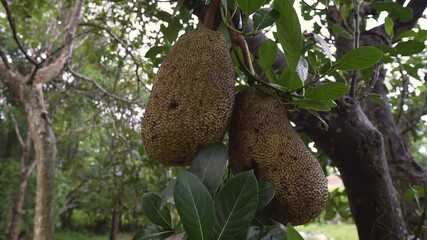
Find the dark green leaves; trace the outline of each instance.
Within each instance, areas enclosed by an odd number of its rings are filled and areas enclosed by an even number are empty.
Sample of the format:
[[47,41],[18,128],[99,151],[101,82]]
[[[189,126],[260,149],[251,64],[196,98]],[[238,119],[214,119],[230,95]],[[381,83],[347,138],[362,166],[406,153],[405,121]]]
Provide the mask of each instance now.
[[268,39],[261,44],[258,50],[259,59],[258,62],[259,64],[262,68],[264,70],[271,66],[274,62],[277,57],[278,51],[278,49],[276,43],[271,40]]
[[255,12],[253,16],[253,24],[254,30],[255,32],[262,29],[267,27],[273,25],[278,18],[280,14],[277,10],[273,9],[269,9],[265,8],[266,9],[261,9]]
[[414,40],[408,40],[410,41],[402,42],[398,43],[395,47],[395,48],[398,52],[399,53],[404,56],[411,56],[411,55],[419,53],[423,51],[425,47],[425,43]]
[[305,97],[312,99],[319,100],[334,100],[339,98],[346,94],[348,91],[348,87],[346,84],[334,82],[330,82],[322,85],[318,87],[307,88],[305,93]]
[[304,239],[295,229],[292,225],[288,223],[287,226],[287,240],[304,240]]
[[166,202],[158,195],[154,193],[150,192],[149,193],[145,193],[142,197],[141,202],[144,215],[153,223],[157,225],[165,227],[169,229],[172,229],[171,222],[171,216]]
[[185,230],[190,239],[210,240],[212,236],[215,216],[213,201],[207,189],[199,179],[197,176],[187,171],[182,171],[178,177],[174,192],[175,204]]
[[290,68],[290,72],[293,73],[298,63],[300,57],[303,41],[300,24],[296,13],[290,0],[274,0],[274,9],[280,12],[280,16],[276,22],[277,30],[277,35],[280,42],[282,46],[288,62],[288,67]]
[[247,16],[256,11],[264,4],[265,0],[236,0],[241,9]]
[[412,19],[413,15],[412,9],[407,7],[404,7],[396,3],[392,2],[375,2],[370,5],[378,11],[387,11],[391,17],[398,18],[401,22],[406,22]]
[[349,52],[340,59],[336,65],[336,68],[342,70],[361,70],[369,67],[377,63],[381,59],[383,55],[382,51],[374,47],[359,47],[361,48],[354,49]]
[[306,98],[307,99],[302,99],[294,100],[291,102],[299,107],[299,108],[308,109],[319,111],[330,111],[331,109],[331,107],[335,107],[336,106],[334,102],[333,101],[317,100],[310,99]]
[[275,185],[270,182],[265,181],[261,180],[258,180],[258,196],[259,200],[258,205],[258,209],[262,209],[266,207],[270,202],[273,198],[275,194]]
[[138,231],[132,239],[135,240],[163,240],[170,236],[174,234],[174,231],[172,230],[164,230],[159,226],[151,225],[149,225]]
[[238,174],[231,178],[224,186],[221,190],[215,202],[216,217],[215,228],[215,238],[219,240],[222,239],[232,239],[243,232],[248,228],[249,224],[254,217],[257,210],[258,202],[258,189],[257,181],[253,172],[254,171],[249,171]]
[[199,151],[192,163],[189,170],[201,179],[203,183],[209,190],[211,194],[215,193],[222,179],[227,161],[227,154],[226,150],[224,146],[220,144],[212,144],[204,147]]

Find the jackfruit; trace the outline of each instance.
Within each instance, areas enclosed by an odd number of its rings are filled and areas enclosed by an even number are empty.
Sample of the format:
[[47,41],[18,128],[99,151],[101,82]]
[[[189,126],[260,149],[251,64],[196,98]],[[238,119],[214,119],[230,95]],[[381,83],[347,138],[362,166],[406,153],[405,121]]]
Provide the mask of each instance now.
[[141,134],[145,148],[149,157],[166,165],[178,166],[189,165],[195,156],[199,148],[204,145],[221,141],[226,133],[231,117],[235,95],[234,84],[234,72],[226,41],[221,33],[205,28],[199,28],[180,37],[162,62],[157,75],[141,122],[142,128]]
[[261,91],[255,87],[247,87],[241,92],[237,94],[229,133],[230,143],[229,153],[231,170],[233,174],[253,169],[258,179],[262,179],[274,183],[276,190],[275,196],[266,209],[273,219],[284,224],[290,223],[294,225],[299,225],[309,222],[320,214],[326,203],[328,196],[327,181],[319,163],[315,157],[311,155],[298,135],[289,122],[284,104],[274,97],[274,92],[265,89]]

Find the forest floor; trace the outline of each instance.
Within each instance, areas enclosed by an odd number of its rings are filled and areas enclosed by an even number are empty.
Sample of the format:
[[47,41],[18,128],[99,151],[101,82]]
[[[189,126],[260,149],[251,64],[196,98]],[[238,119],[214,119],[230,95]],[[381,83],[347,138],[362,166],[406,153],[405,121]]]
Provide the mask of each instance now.
[[[307,225],[303,226],[298,226],[296,228],[306,240],[358,240],[357,231],[355,225],[348,223],[339,222],[337,223],[332,223],[328,224],[320,223],[311,223]],[[56,240],[77,240],[75,239],[84,240],[108,240],[108,236],[102,235],[95,235],[88,233],[83,233],[67,231],[65,232],[58,232],[54,235]],[[120,233],[117,240],[131,240],[134,234],[135,233]]]

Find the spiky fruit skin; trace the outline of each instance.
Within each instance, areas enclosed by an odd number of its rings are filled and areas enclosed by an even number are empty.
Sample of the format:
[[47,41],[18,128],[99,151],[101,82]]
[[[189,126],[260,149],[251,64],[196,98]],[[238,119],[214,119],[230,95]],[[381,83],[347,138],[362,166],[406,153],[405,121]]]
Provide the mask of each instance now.
[[257,178],[272,182],[276,188],[276,194],[271,203],[266,207],[273,219],[284,224],[290,223],[294,225],[299,225],[309,222],[320,214],[326,203],[328,196],[327,181],[319,163],[310,153],[288,120],[285,106],[277,99],[253,87],[248,87],[241,92],[237,94],[230,130],[230,146],[229,151],[232,174],[254,169]]
[[145,148],[149,157],[166,165],[177,166],[189,165],[195,156],[199,147],[204,145],[221,141],[227,131],[232,112],[235,94],[233,65],[230,57],[225,38],[220,33],[205,28],[201,28],[184,35],[175,43],[170,52],[163,61],[154,82],[153,87],[142,121],[142,136]]

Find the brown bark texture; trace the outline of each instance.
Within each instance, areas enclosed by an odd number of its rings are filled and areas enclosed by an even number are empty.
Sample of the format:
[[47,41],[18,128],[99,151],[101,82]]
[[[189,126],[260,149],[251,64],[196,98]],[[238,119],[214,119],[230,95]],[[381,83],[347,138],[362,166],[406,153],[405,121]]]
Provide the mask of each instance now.
[[116,240],[120,229],[121,217],[121,212],[116,208],[115,207],[112,211],[112,218],[110,234],[110,240]]
[[[323,116],[330,128],[326,131],[322,130],[322,123],[305,111],[294,115],[293,121],[317,143],[339,169],[348,194],[352,215],[357,226],[360,239],[405,239],[409,236],[398,197],[402,195],[411,184],[426,184],[426,172],[416,162],[410,154],[408,146],[400,135],[394,119],[388,106],[382,107],[368,100],[358,101],[358,99],[346,96],[337,102],[338,106],[329,113]],[[416,23],[426,7],[427,1],[423,0],[411,0],[408,5],[414,12],[414,19],[406,23],[395,22],[395,34],[411,29]],[[256,60],[258,53],[258,49],[262,42],[266,40],[266,36],[261,33],[253,37],[247,39],[250,50]],[[377,33],[366,31],[361,34],[361,45],[378,45],[388,41],[387,38],[382,42],[375,41]],[[336,38],[336,46],[340,57],[354,46],[353,41]],[[284,55],[281,51],[279,57],[273,65],[275,72],[280,73],[287,64]],[[194,14],[203,19],[205,10],[201,9],[195,9]],[[378,78],[374,92],[380,89],[384,76]],[[191,8],[195,7],[192,1],[185,1],[186,7]],[[384,26],[379,26],[380,31],[384,32]],[[383,95],[388,99],[384,90]]]

